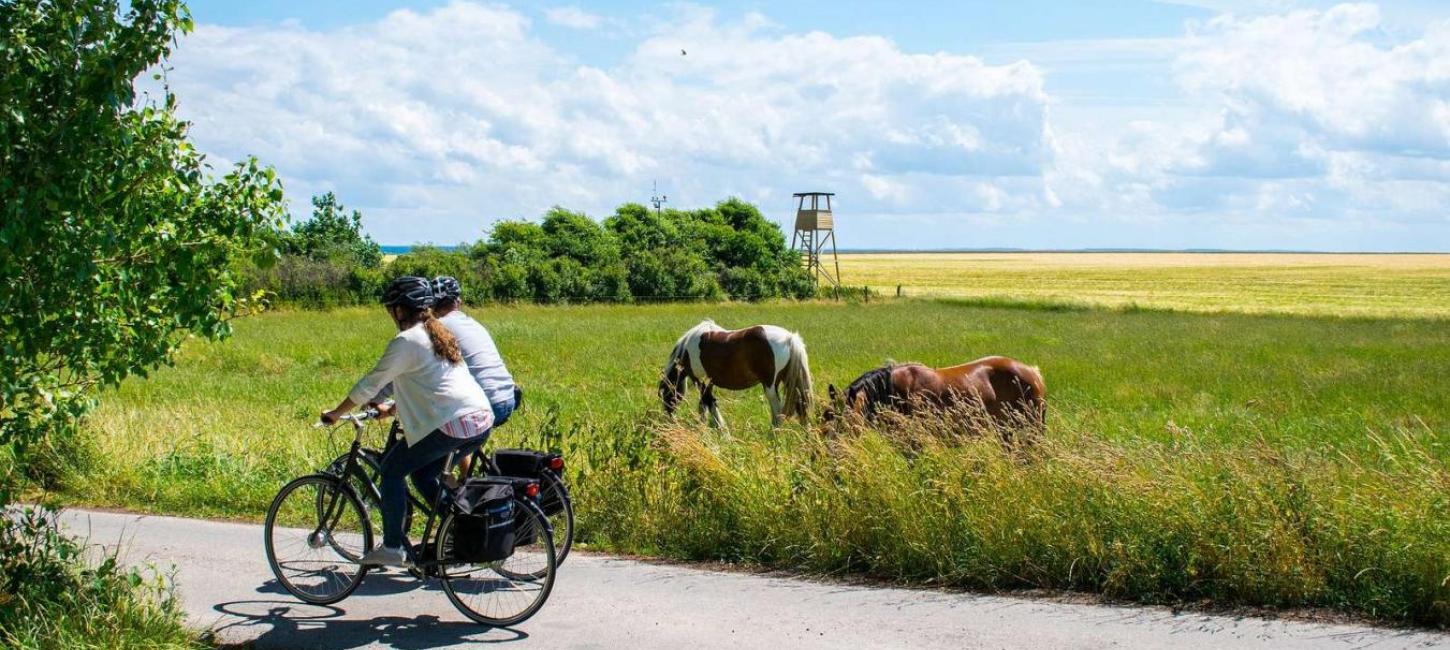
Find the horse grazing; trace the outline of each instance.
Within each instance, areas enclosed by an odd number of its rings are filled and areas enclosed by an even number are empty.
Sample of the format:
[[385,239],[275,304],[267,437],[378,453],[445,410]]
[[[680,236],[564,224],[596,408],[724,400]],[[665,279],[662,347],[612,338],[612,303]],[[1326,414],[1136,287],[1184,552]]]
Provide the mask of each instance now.
[[701,392],[699,410],[715,426],[724,428],[724,421],[713,393],[715,387],[741,391],[761,384],[770,407],[772,425],[779,425],[786,417],[797,416],[805,424],[810,409],[812,382],[805,345],[800,336],[777,326],[759,325],[729,332],[707,319],[684,333],[677,341],[665,367],[659,390],[666,414],[672,414],[683,399],[687,380],[692,381]]
[[1007,357],[989,356],[969,363],[935,370],[920,363],[890,364],[865,372],[848,386],[844,396],[839,395],[834,384],[827,387],[833,406],[823,411],[823,419],[829,422],[837,418],[837,410],[859,414],[869,421],[882,409],[892,409],[908,416],[918,410],[940,411],[953,407],[980,406],[988,417],[999,426],[1010,427],[1024,424],[1040,430],[1044,426],[1046,409],[1044,381],[1038,369]]

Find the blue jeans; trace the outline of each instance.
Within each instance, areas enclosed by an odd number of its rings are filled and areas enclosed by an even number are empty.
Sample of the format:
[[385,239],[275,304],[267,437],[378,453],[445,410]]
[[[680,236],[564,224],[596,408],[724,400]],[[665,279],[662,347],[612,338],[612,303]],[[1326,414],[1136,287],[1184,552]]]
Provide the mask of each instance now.
[[435,502],[440,488],[439,479],[449,452],[481,441],[487,434],[469,439],[453,438],[436,429],[413,446],[401,441],[393,445],[382,458],[380,472],[381,511],[383,519],[383,545],[394,548],[401,547],[405,541],[404,520],[407,507],[407,490],[406,481],[409,475],[430,508]]
[[516,398],[511,396],[507,399],[497,403],[491,403],[491,406],[494,418],[493,427],[496,427],[505,423],[517,406]]

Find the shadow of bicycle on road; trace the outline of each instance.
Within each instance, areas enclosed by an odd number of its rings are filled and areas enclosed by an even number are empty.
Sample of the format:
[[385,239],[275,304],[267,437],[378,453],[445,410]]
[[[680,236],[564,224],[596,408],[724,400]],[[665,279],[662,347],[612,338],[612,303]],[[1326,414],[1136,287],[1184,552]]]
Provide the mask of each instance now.
[[[443,621],[433,615],[410,617],[383,616],[365,620],[345,620],[346,610],[333,605],[316,605],[284,600],[244,600],[218,604],[212,609],[236,620],[211,630],[220,647],[352,649],[374,644],[407,650],[470,644],[507,643],[528,638],[528,634],[519,630],[504,628],[492,628],[469,622]],[[230,643],[226,638],[228,631],[243,631],[246,639]]]
[[[404,593],[421,589],[442,593],[442,589],[433,581],[420,581],[406,573],[385,573],[375,572],[368,574],[367,579],[348,597],[359,596],[384,596]],[[263,594],[274,594],[288,598],[292,598],[289,592],[275,579],[269,579],[257,588],[257,592]]]

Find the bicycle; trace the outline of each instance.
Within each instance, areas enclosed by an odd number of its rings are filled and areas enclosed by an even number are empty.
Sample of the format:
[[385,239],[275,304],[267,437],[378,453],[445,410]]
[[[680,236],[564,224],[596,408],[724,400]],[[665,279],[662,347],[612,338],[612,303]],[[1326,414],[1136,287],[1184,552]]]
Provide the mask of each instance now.
[[[469,480],[459,489],[444,488],[429,509],[419,546],[406,545],[413,575],[422,579],[439,579],[451,603],[469,619],[488,626],[511,626],[527,620],[542,607],[552,590],[557,566],[551,527],[537,503],[538,482],[525,480],[487,477]],[[342,417],[329,433],[346,421],[355,428],[352,443],[340,475],[324,472],[297,477],[282,488],[269,507],[264,528],[264,546],[269,564],[280,585],[295,597],[312,604],[334,604],[353,594],[372,567],[359,564],[357,560],[373,548],[373,529],[362,501],[346,477],[357,471],[367,421],[379,418],[377,410]],[[479,519],[487,521],[487,543],[509,547],[479,559]],[[457,498],[481,493],[488,496],[484,515],[465,510]],[[455,457],[451,453],[443,466],[446,477]]]
[[[555,455],[548,455],[548,461],[523,478],[537,477],[540,485],[539,503],[554,532],[553,542],[558,565],[562,565],[573,546],[575,515],[571,497],[562,477],[563,460]],[[390,430],[383,451],[363,446],[356,470],[350,473],[342,472],[347,460],[347,454],[340,455],[329,463],[325,471],[339,476],[348,476],[369,514],[380,511],[380,491],[377,485],[382,457],[395,444],[401,444],[401,430],[395,420]],[[469,453],[474,459],[470,466],[470,478],[482,467],[485,476],[521,476],[522,472],[504,472],[497,461],[498,452],[492,455],[484,454],[481,446]],[[427,510],[428,506],[410,485],[404,529],[411,529],[415,509]]]

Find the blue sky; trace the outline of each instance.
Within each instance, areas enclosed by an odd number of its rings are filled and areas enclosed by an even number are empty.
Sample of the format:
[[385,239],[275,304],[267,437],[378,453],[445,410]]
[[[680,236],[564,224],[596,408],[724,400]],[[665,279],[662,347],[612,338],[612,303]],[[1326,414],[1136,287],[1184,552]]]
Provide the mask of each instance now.
[[850,248],[1107,247],[1450,251],[1450,5],[1416,0],[1373,4],[1231,0],[1188,2],[766,2],[670,3],[263,2],[191,2],[198,29],[179,43],[168,77],[198,143],[219,165],[252,154],[277,167],[299,214],[309,194],[330,190],[364,212],[367,228],[384,244],[472,241],[498,218],[535,217],[554,203],[603,217],[621,202],[646,200],[655,181],[678,207],[704,206],[732,194],[756,202],[773,219],[789,218],[791,191],[822,188],[837,192],[838,238]]

